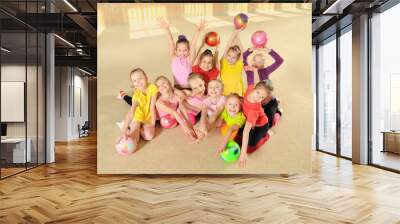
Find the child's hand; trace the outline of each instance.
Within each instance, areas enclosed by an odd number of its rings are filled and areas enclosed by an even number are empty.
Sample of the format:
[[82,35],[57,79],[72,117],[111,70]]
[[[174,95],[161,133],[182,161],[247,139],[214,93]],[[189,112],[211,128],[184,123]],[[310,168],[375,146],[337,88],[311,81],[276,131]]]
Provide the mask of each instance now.
[[203,31],[205,28],[206,24],[204,19],[202,19],[197,27],[198,32],[199,31]]
[[168,29],[170,28],[170,24],[162,17],[160,17],[156,20],[159,22],[160,27],[164,29]]
[[184,88],[183,92],[185,95],[184,94],[185,98],[187,96],[193,96],[193,95],[192,91],[185,89]]
[[218,119],[220,120],[217,120],[216,125],[217,128],[221,128],[223,124],[223,120],[222,119]]
[[175,91],[175,93],[177,96],[180,103],[186,99],[186,96],[184,92],[179,90],[180,91]]
[[128,132],[127,134],[128,130],[122,130],[121,135],[120,141],[122,139],[127,139],[128,137]]
[[243,29],[237,29],[235,27],[233,33],[236,35],[240,33],[242,30]]
[[240,167],[245,167],[247,159],[247,154],[246,152],[242,152],[239,158],[238,163]]
[[243,67],[245,71],[252,71],[256,70],[256,68],[252,66],[245,66]]

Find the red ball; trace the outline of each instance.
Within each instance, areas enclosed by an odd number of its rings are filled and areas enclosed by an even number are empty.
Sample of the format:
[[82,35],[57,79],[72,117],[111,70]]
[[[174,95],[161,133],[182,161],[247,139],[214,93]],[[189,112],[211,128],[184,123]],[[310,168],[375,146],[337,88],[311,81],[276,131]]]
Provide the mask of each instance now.
[[209,46],[211,47],[216,46],[220,43],[220,38],[218,34],[219,33],[214,32],[210,32],[205,35],[205,43]]

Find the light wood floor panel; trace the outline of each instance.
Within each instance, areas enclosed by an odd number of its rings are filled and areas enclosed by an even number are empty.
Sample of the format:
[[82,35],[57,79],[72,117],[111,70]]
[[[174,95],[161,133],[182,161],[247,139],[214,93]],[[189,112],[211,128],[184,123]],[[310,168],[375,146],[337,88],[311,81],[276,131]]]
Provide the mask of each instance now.
[[96,175],[96,140],[92,136],[69,144],[59,143],[56,149],[56,163],[40,167],[7,179],[0,181],[0,223],[165,223],[374,223],[400,223],[400,175],[368,166],[354,165],[349,161],[321,153],[313,153],[313,175],[292,175],[285,177],[275,175],[257,176],[236,175],[226,176],[205,175],[195,176],[185,175],[175,176]]

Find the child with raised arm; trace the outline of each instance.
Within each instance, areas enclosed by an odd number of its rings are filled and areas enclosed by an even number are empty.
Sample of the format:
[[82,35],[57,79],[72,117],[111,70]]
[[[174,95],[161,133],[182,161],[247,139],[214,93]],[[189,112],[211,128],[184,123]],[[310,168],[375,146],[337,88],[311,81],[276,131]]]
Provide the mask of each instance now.
[[232,34],[228,42],[224,53],[220,63],[220,74],[224,87],[224,95],[228,95],[232,93],[235,93],[242,97],[244,90],[243,80],[242,78],[243,62],[241,56],[242,49],[240,45],[233,45],[235,41],[239,41],[239,34],[240,30],[235,29]]
[[[262,48],[250,48],[246,50],[243,54],[244,71],[246,71],[247,81],[248,85],[254,85],[254,75],[258,76],[259,80],[262,81],[268,79],[271,73],[281,66],[284,60],[278,53],[271,49],[266,47]],[[267,54],[268,54],[274,59],[274,63],[269,66],[264,66],[265,61]],[[255,74],[256,71],[259,74]]]
[[203,38],[203,41],[197,52],[198,52],[194,63],[192,67],[192,72],[202,75],[205,82],[207,88],[209,82],[218,78],[219,74],[218,48],[218,45],[214,47],[214,52],[213,54],[212,50],[208,49],[203,50],[205,44],[205,40]]
[[192,72],[192,66],[194,62],[196,54],[196,44],[201,31],[203,31],[205,27],[205,22],[202,20],[198,26],[193,38],[190,43],[187,38],[183,35],[179,35],[178,39],[175,44],[170,28],[169,23],[162,18],[160,18],[159,21],[162,28],[166,31],[168,39],[170,55],[171,59],[171,68],[173,73],[175,86],[179,88],[187,88],[189,87],[187,82],[189,74]]

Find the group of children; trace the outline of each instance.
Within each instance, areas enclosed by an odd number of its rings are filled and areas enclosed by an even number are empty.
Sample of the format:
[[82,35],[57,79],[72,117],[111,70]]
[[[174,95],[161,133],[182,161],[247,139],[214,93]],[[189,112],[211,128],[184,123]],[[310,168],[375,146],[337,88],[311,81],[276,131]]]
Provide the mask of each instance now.
[[[174,84],[165,76],[160,76],[155,79],[154,84],[150,83],[145,72],[139,68],[132,70],[130,76],[134,91],[132,97],[128,96],[121,90],[119,96],[132,106],[125,119],[120,138],[132,137],[136,149],[141,136],[144,140],[154,139],[156,120],[159,120],[162,128],[171,128],[179,125],[187,136],[194,141],[198,142],[202,141],[210,130],[215,127],[220,128],[223,139],[217,149],[217,153],[223,152],[228,141],[232,139],[241,144],[241,154],[239,158],[239,165],[245,165],[247,154],[252,153],[270,138],[268,130],[278,122],[281,116],[277,101],[273,94],[273,86],[268,76],[283,63],[283,59],[273,50],[266,48],[249,48],[242,54],[243,47],[239,37],[241,30],[235,29],[220,60],[218,58],[218,46],[204,50],[204,40],[197,52],[195,47],[200,34],[205,29],[205,22],[201,21],[191,42],[182,35],[174,42],[169,25],[164,19],[160,19],[160,26],[165,29],[168,37]],[[268,53],[275,60],[271,66],[264,66],[265,58]],[[244,70],[247,77],[247,88],[246,91],[241,77]]]

